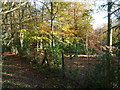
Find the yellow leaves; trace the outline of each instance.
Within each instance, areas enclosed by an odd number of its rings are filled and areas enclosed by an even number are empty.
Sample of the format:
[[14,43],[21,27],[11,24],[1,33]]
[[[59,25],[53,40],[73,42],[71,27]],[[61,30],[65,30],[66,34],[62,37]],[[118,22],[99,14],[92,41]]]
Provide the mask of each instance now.
[[32,39],[37,40],[43,40],[51,42],[50,41],[52,40],[48,39],[50,38],[44,37],[33,36]]
[[56,35],[55,36],[59,34],[57,31],[51,32],[54,34],[52,35]]
[[18,32],[23,33],[24,33],[28,30],[24,29],[20,29],[22,30],[18,30]]
[[69,29],[71,25],[67,23],[59,22],[58,24],[60,29],[62,29],[59,31],[62,31],[67,32]]
[[67,24],[63,27],[64,32],[65,31],[68,31],[69,30],[69,26],[71,25]]
[[40,33],[43,34],[49,35],[49,31],[47,30],[40,30]]
[[59,17],[58,20],[60,20],[60,21],[65,19],[63,18],[65,17]]
[[64,41],[69,44],[71,43],[71,41],[67,39]]

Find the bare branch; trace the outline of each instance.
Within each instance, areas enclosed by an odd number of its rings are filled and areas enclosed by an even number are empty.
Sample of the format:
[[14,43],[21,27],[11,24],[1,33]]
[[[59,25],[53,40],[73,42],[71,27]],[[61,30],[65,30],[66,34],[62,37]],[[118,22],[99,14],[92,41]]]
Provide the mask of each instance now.
[[50,14],[51,12],[47,5],[43,2],[39,1],[40,2],[45,5],[49,12]]
[[28,3],[26,2],[23,3],[19,6],[17,7],[7,11],[6,11],[1,14],[6,14],[14,11],[20,8],[20,6],[22,6],[26,5]]

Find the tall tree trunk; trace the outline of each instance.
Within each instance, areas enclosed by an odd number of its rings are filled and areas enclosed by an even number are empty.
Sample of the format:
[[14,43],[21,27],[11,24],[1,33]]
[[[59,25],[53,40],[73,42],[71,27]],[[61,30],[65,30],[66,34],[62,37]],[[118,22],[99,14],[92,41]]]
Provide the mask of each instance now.
[[[62,68],[63,74],[63,78],[65,78],[65,67],[64,54],[64,48],[62,44],[62,53],[61,51],[62,55]],[[62,38],[63,43],[64,41],[63,36]]]
[[[23,19],[24,21],[24,6],[23,8],[21,7],[20,6],[21,11],[20,20],[21,27],[20,25],[20,29],[23,29],[24,26],[22,22],[21,24],[22,21]],[[20,33],[21,37],[20,37],[21,49],[23,49],[23,48],[24,44],[23,46],[24,42],[24,33]]]
[[2,2],[0,2],[0,74],[1,72],[0,77],[0,89],[2,89],[2,13],[1,15],[2,9]]
[[[112,79],[111,74],[111,58],[110,58],[112,50],[110,47],[109,50],[107,53],[107,66],[106,70],[107,68],[107,73],[106,77],[107,77],[106,81],[107,87],[109,87],[110,89],[111,85],[111,77]],[[108,2],[108,39],[107,37],[108,41],[108,43],[107,41],[108,46],[112,46],[112,35],[111,22],[111,14],[112,2]]]
[[[41,30],[43,29],[43,25],[44,17],[43,19],[44,13],[44,4],[42,7],[42,25]],[[43,40],[41,38],[40,44],[40,48],[43,49],[44,45],[43,47],[44,43],[43,45]],[[43,37],[43,34],[40,36]]]
[[51,25],[52,37],[52,42],[51,46],[53,47],[54,45],[53,32],[54,32],[53,27],[53,2],[50,2],[51,6],[51,13],[50,11],[51,19]]
[[[37,11],[36,7],[37,9],[36,5],[36,1],[34,0],[35,13],[36,14],[35,23],[35,28],[37,31],[37,35],[39,38],[39,33],[37,29],[37,17],[38,13],[37,15]],[[39,40],[37,40],[36,45],[37,50],[36,48],[36,51],[38,55],[39,47]]]
[[[112,2],[108,2],[108,43],[107,41],[108,46],[112,46],[112,35],[111,22],[111,14]],[[109,52],[112,52],[112,49],[110,47]]]
[[[74,4],[74,30],[77,30],[77,26],[76,19],[76,3],[75,5],[76,1]],[[79,42],[75,42],[76,47],[75,50],[75,57],[78,57],[78,51],[77,48],[78,50],[77,45],[78,47],[77,43]],[[77,37],[78,37],[78,35],[74,35]]]

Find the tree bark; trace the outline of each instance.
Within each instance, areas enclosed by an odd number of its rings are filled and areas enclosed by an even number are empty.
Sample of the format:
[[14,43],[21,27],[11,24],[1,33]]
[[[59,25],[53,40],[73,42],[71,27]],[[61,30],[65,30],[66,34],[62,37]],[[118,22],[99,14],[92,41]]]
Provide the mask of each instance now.
[[53,48],[54,44],[53,33],[54,32],[53,29],[53,2],[50,2],[51,6],[51,13],[50,11],[51,19],[51,25],[52,37],[52,44],[51,44]]
[[[64,53],[64,48],[62,44],[62,53],[61,51],[62,55],[62,68],[63,74],[63,78],[65,78],[65,66]],[[62,38],[63,43],[64,41],[63,36]]]
[[[107,65],[106,63],[107,66],[106,71],[107,69],[106,78],[107,76],[106,81],[107,87],[110,88],[111,86],[111,77],[112,79],[111,74],[111,57],[110,59],[111,56],[112,48],[109,48],[109,51],[107,53]],[[108,46],[112,46],[112,35],[111,22],[111,14],[112,2],[108,2],[108,39],[107,37],[108,41],[107,44]]]

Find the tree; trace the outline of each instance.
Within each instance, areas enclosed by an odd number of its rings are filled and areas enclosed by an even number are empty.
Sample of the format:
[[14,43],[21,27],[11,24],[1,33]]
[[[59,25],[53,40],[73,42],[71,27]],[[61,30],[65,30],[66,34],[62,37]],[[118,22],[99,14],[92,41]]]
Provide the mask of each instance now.
[[[3,17],[3,21],[5,23],[1,26],[5,29],[3,35],[5,40],[6,37],[7,39],[4,43],[5,47],[6,45],[10,46],[10,44],[13,48],[20,50],[17,52],[20,52],[24,54],[25,53],[29,51],[29,54],[34,51],[34,58],[39,57],[39,53],[44,53],[46,60],[52,63],[61,64],[63,61],[63,66],[64,64],[64,55],[68,53],[71,54],[75,53],[77,50],[77,55],[80,51],[78,52],[79,43],[85,43],[83,39],[86,39],[86,31],[88,36],[91,35],[92,29],[93,31],[91,23],[92,19],[92,18],[90,14],[91,10],[87,8],[86,4],[79,3],[63,2],[42,2],[36,1],[33,6],[29,3],[23,3],[25,2],[19,3],[6,3],[6,5],[4,5],[3,12],[7,12]],[[39,7],[38,6],[37,2],[41,3]],[[72,48],[71,49],[71,51],[66,49]],[[12,9],[10,6],[13,4]],[[75,49],[73,53],[72,49]],[[19,5],[19,8],[16,7]],[[7,23],[10,22],[9,24]],[[6,26],[9,25],[11,26]],[[45,58],[43,61],[44,62]]]

